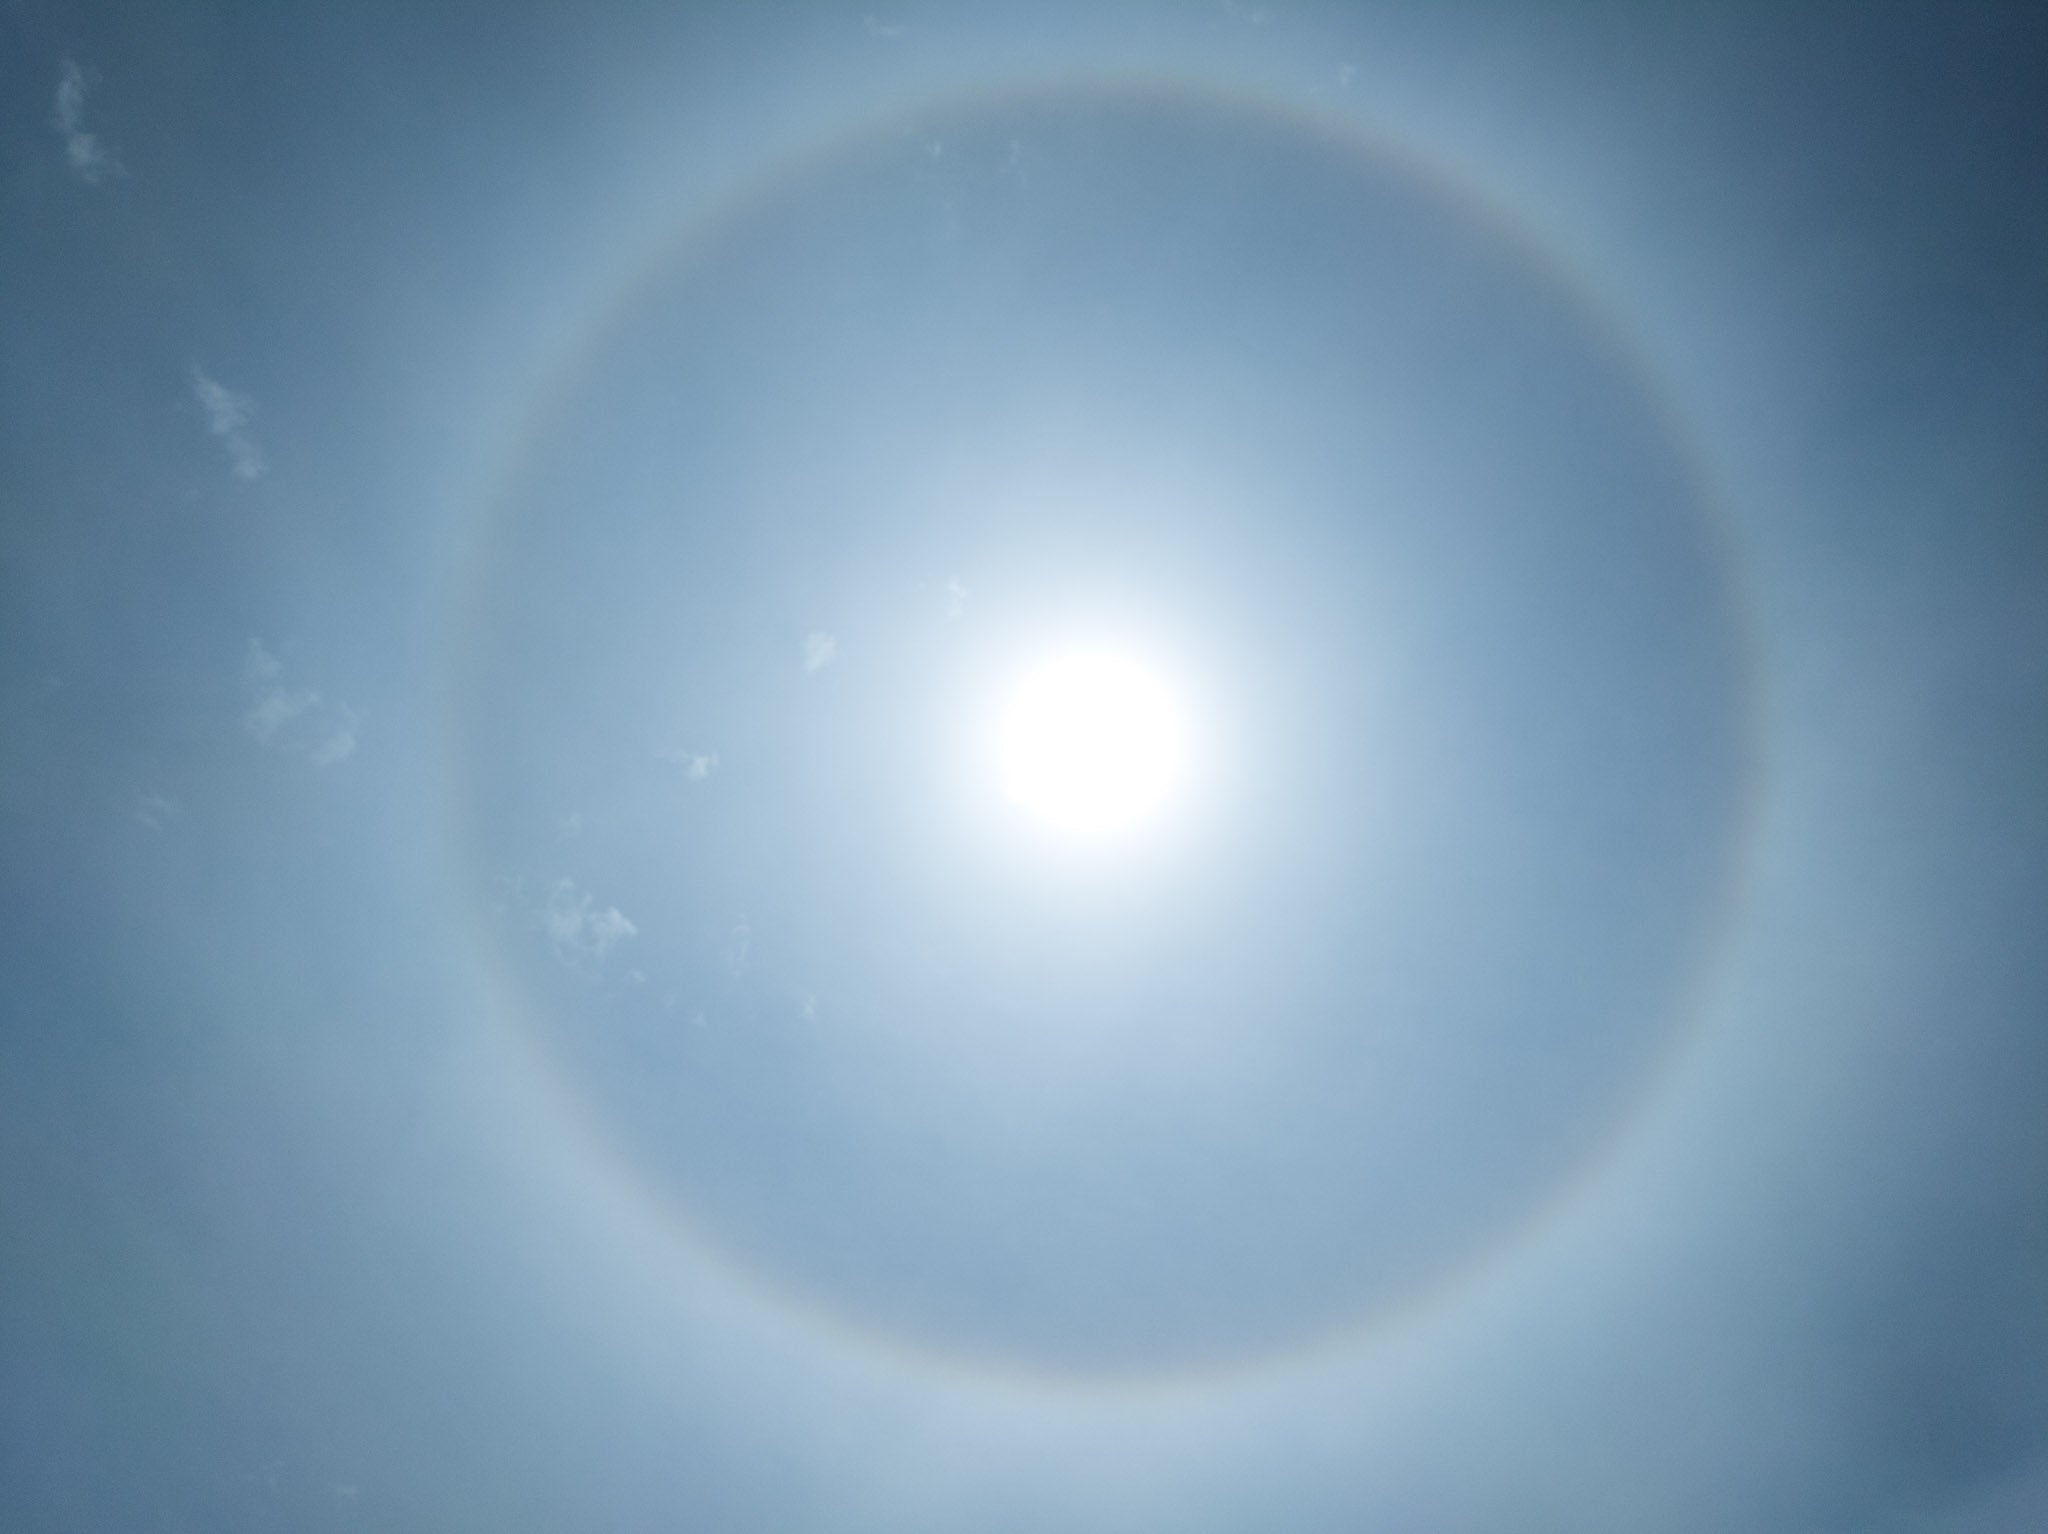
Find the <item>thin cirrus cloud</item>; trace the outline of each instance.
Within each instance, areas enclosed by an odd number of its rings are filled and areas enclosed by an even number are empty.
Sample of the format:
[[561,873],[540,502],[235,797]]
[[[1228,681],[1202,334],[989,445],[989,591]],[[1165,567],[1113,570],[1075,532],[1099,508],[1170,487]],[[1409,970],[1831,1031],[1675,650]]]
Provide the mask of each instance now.
[[89,185],[126,173],[117,154],[96,135],[84,127],[85,103],[89,85],[88,74],[74,61],[66,59],[56,93],[53,123],[63,143],[66,161],[73,173]]
[[268,465],[264,454],[248,428],[255,411],[254,402],[248,396],[223,386],[195,362],[190,369],[194,396],[204,412],[208,433],[221,442],[235,477],[251,482],[266,472]]
[[553,884],[541,915],[543,927],[558,958],[571,966],[600,965],[616,944],[637,934],[639,928],[614,905],[598,909],[592,896],[566,877]]
[[244,716],[245,729],[262,745],[279,753],[300,756],[319,768],[334,765],[353,753],[362,716],[344,702],[326,699],[318,690],[285,685],[282,664],[258,639],[250,638],[245,653],[243,679],[247,705]]
[[153,790],[139,792],[131,799],[130,810],[132,818],[139,824],[153,831],[160,831],[182,814],[182,806],[173,799]]
[[833,635],[822,631],[813,631],[805,636],[803,647],[803,667],[806,674],[813,674],[832,664],[836,658],[837,640]]

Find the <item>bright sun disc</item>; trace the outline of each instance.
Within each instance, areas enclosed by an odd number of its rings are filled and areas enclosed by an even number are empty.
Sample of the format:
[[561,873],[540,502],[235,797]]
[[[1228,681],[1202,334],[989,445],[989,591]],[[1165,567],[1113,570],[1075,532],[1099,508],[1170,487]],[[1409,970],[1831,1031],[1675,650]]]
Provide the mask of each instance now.
[[1001,741],[1003,777],[1010,798],[1062,832],[1091,835],[1119,830],[1150,817],[1166,801],[1180,775],[1186,745],[1180,711],[1166,688],[1143,667],[1122,655],[1074,651],[1049,662],[1026,677],[1004,716]]

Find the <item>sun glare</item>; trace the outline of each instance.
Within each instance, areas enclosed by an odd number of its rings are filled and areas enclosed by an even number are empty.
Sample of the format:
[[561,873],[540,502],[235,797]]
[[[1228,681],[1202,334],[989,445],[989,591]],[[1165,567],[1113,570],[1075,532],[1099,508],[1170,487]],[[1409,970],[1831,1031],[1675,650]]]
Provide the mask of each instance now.
[[1058,656],[1029,673],[1009,703],[1001,731],[1001,766],[1008,797],[1060,832],[1091,837],[1121,831],[1151,818],[1169,798],[1181,775],[1186,743],[1182,714],[1168,689],[1142,665],[1121,654],[1078,650]]

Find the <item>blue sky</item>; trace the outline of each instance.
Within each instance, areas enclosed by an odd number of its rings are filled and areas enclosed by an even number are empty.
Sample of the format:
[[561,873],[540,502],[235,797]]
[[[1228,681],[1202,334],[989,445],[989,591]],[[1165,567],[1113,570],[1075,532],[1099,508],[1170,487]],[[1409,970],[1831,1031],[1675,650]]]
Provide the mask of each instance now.
[[[2048,674],[2048,185],[2039,105],[2048,34],[2016,9],[1224,5],[793,7],[63,6],[0,7],[0,1219],[0,1523],[27,1528],[1499,1529],[2020,1531],[2048,1519],[2048,1039],[2042,1029]],[[1171,799],[1129,833],[1075,838],[1006,796],[992,741],[1024,678],[1075,646],[1142,658],[1186,717],[1188,761]]]

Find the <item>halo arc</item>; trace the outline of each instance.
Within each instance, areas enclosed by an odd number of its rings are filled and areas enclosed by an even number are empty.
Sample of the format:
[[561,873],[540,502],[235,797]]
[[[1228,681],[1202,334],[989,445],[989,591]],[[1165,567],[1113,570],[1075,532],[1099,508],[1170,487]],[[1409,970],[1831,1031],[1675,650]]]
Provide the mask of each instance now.
[[[808,146],[740,176],[689,214],[616,284],[596,298],[559,353],[545,363],[463,513],[456,537],[442,668],[436,763],[454,887],[498,1042],[537,1096],[564,1150],[605,1180],[625,1187],[684,1260],[822,1340],[905,1369],[1059,1394],[1216,1388],[1335,1357],[1438,1313],[1535,1244],[1625,1152],[1667,1092],[1693,1046],[1735,931],[1754,854],[1763,772],[1760,645],[1736,520],[1655,363],[1594,282],[1500,201],[1396,133],[1281,96],[1192,75],[1078,74],[1017,79],[929,92],[860,116]],[[472,807],[463,791],[468,689],[494,509],[506,501],[546,423],[652,289],[683,278],[730,228],[848,150],[931,118],[1075,95],[1245,113],[1411,178],[1500,242],[1568,302],[1619,372],[1639,382],[1657,427],[1685,468],[1713,558],[1739,674],[1738,800],[1708,907],[1672,995],[1661,1054],[1642,1074],[1632,1102],[1611,1120],[1594,1151],[1477,1250],[1404,1298],[1338,1322],[1302,1341],[1240,1359],[1101,1373],[1054,1367],[882,1331],[742,1262],[640,1174],[626,1148],[549,1056],[537,1000],[521,982],[483,910],[490,872],[477,867]]]

